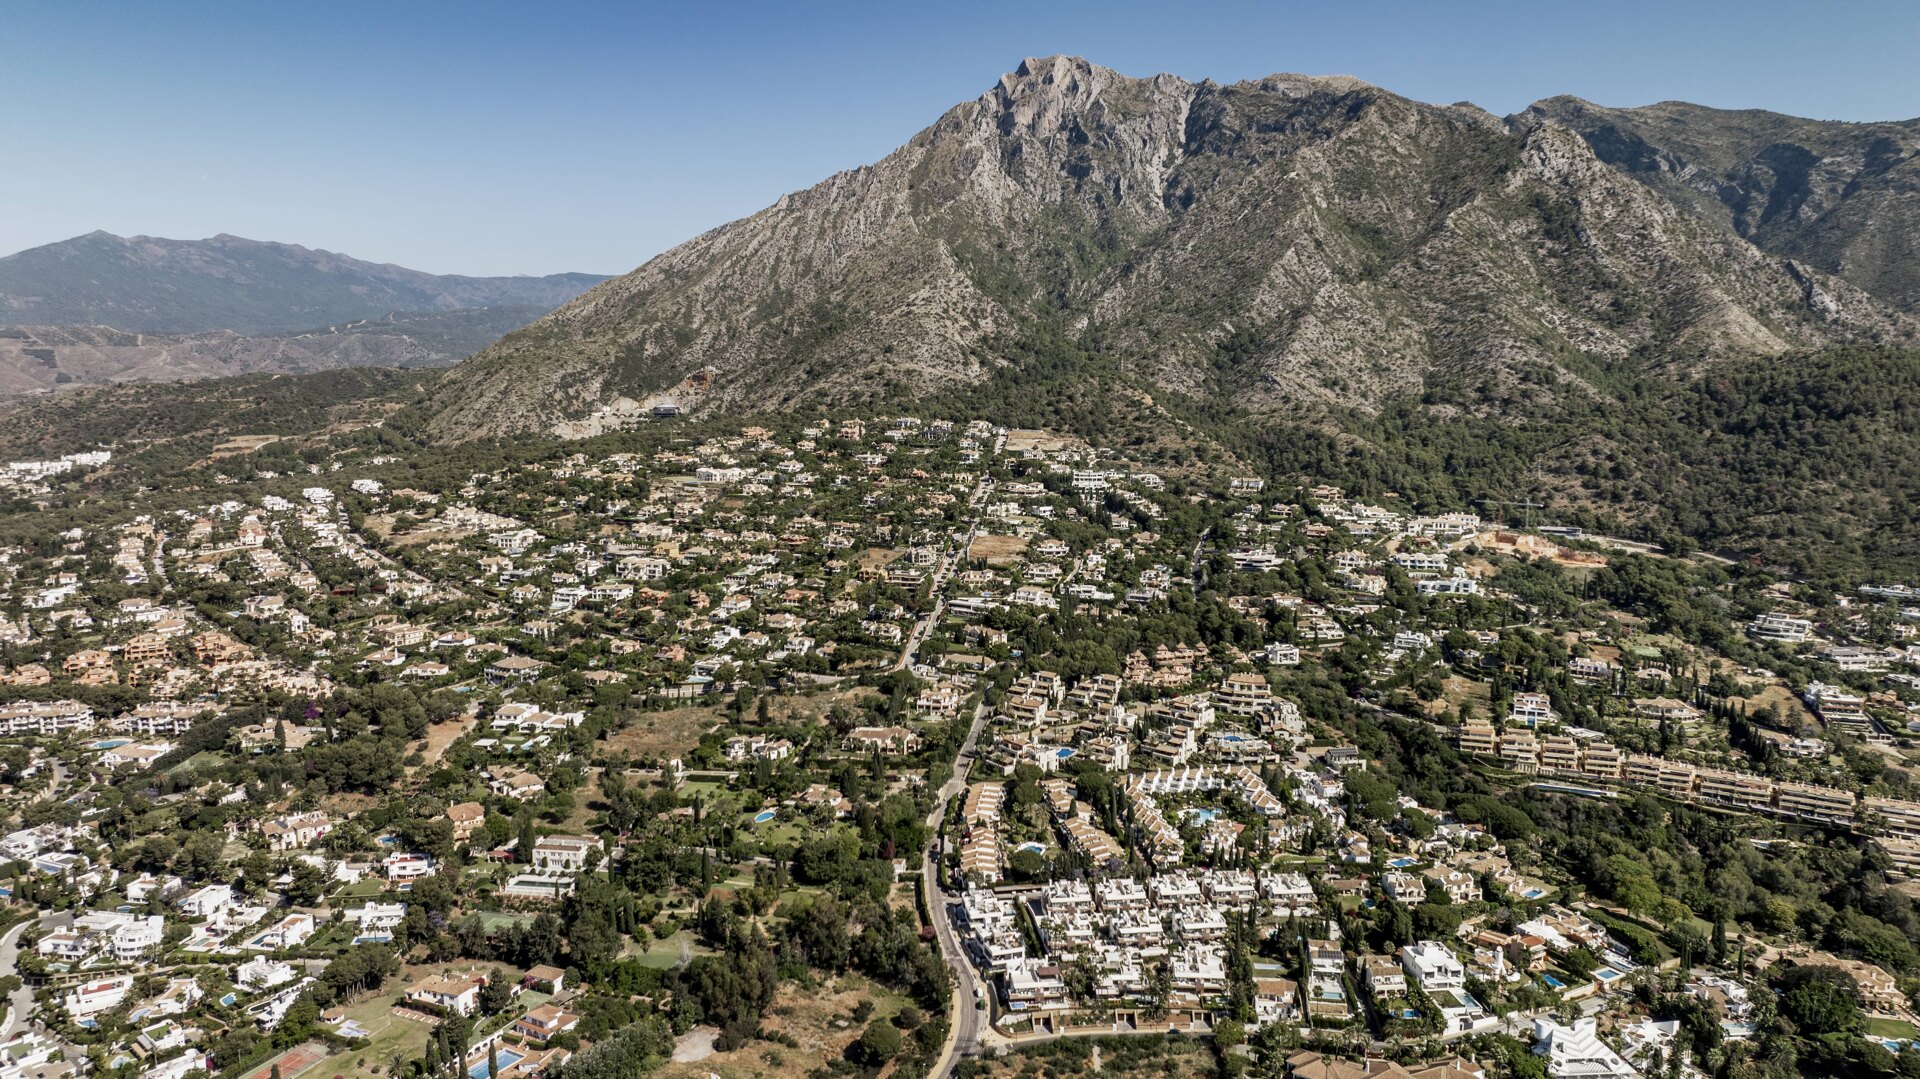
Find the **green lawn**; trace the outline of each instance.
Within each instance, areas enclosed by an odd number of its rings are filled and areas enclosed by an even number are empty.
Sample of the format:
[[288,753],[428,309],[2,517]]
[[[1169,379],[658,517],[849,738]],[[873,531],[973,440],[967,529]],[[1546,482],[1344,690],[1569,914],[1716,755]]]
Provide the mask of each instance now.
[[431,1026],[424,1022],[396,1015],[392,1010],[393,996],[384,992],[347,1009],[347,1015],[372,1033],[369,1038],[329,1057],[313,1070],[311,1074],[329,1077],[338,1074],[350,1079],[373,1079],[375,1067],[384,1072],[397,1060],[404,1061],[420,1058],[431,1033]]
[[810,825],[805,826],[791,821],[776,821],[769,824],[752,826],[748,834],[756,841],[765,846],[780,846],[796,844],[811,830],[816,830]]
[[177,773],[188,770],[201,770],[214,768],[228,763],[228,758],[223,754],[213,751],[203,751],[193,755],[168,769],[169,774]]
[[681,930],[665,940],[652,940],[644,951],[629,950],[626,957],[636,959],[643,965],[660,969],[670,969],[680,965],[683,955],[689,959],[696,956],[713,954],[712,950],[697,942],[692,932]]
[[478,915],[486,929],[490,931],[505,926],[528,924],[535,920],[538,915],[531,913],[516,913],[492,911],[481,911]]
[[1873,1037],[1895,1039],[1914,1039],[1920,1036],[1920,1032],[1913,1024],[1903,1020],[1892,1018],[1868,1018],[1867,1023],[1867,1032]]

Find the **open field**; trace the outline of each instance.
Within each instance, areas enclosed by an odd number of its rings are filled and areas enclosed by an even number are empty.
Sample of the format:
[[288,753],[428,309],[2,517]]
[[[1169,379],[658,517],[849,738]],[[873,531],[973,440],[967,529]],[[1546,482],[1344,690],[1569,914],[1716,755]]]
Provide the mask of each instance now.
[[252,453],[282,439],[280,435],[249,435],[234,437],[213,447],[209,455],[208,460],[215,460]]
[[697,956],[713,954],[713,950],[697,943],[692,932],[684,929],[665,940],[651,940],[644,949],[636,947],[630,940],[623,953],[624,958],[638,959],[641,965],[661,969],[669,969],[679,966]]
[[425,765],[429,767],[437,763],[443,756],[449,747],[472,728],[473,722],[470,718],[463,716],[448,722],[430,725],[420,746]]
[[[395,1061],[415,1059],[423,1053],[431,1031],[431,1025],[416,1018],[395,1013],[392,1007],[393,993],[382,993],[347,1009],[346,1015],[371,1033],[364,1042],[328,1057],[318,1073],[330,1077],[337,1074],[352,1079],[366,1079],[386,1073]],[[283,1074],[283,1079],[292,1079],[291,1074]]]
[[975,536],[968,548],[967,557],[970,561],[979,561],[991,566],[1007,565],[1019,560],[1028,548],[1029,540],[1025,537],[990,535]]
[[1011,453],[1022,453],[1035,450],[1042,452],[1054,452],[1075,445],[1083,444],[1079,439],[1039,429],[1012,429],[1007,432],[1005,449]]
[[608,750],[643,758],[670,756],[686,752],[698,744],[702,735],[721,722],[721,715],[714,707],[688,706],[666,710],[641,713],[630,726],[613,734],[608,740]]
[[816,725],[822,722],[829,711],[837,704],[857,711],[868,701],[876,699],[881,695],[875,687],[849,685],[830,689],[762,696],[771,719],[780,723]]
[[1444,680],[1442,696],[1439,701],[1463,713],[1471,711],[1482,719],[1490,719],[1491,697],[1491,687],[1486,683],[1468,680],[1457,675],[1450,675]]
[[1789,730],[1802,726],[1821,727],[1820,723],[1806,707],[1801,698],[1783,685],[1768,685],[1757,694],[1743,700],[1749,714],[1763,719],[1776,705]]
[[[670,1063],[653,1073],[664,1079],[702,1079],[710,1073],[724,1079],[797,1079],[844,1057],[847,1048],[873,1020],[892,1018],[907,1002],[904,997],[854,974],[807,989],[790,983],[782,986],[761,1022],[767,1030],[791,1035],[800,1045],[797,1049],[758,1040],[732,1052],[712,1054],[696,1062]],[[862,1022],[853,1019],[854,1011],[862,1001],[871,1001],[874,1013]]]
[[856,558],[856,566],[858,570],[864,571],[881,569],[899,558],[902,552],[893,549],[873,547],[865,550]]

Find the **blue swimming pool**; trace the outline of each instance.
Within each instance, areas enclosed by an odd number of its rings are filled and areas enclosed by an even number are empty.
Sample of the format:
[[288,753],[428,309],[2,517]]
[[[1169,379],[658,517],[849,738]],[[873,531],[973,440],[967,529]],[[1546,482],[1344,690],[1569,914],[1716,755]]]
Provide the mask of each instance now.
[[1029,851],[1035,853],[1043,853],[1047,849],[1043,843],[1035,842],[1025,842],[1016,847],[1016,851]]
[[1212,823],[1218,815],[1219,810],[1211,808],[1188,808],[1182,812],[1186,818],[1202,824]]
[[[502,1048],[497,1051],[497,1062],[502,1073],[524,1058],[525,1056],[512,1049]],[[485,1057],[468,1068],[469,1079],[491,1079],[489,1061]]]
[[1386,863],[1390,868],[1399,869],[1403,869],[1417,864],[1417,860],[1409,857],[1402,856],[1391,859]]
[[1540,978],[1549,988],[1557,990],[1565,988],[1565,983],[1553,975],[1543,973]]
[[103,750],[109,750],[119,748],[130,744],[131,739],[106,739],[92,743],[92,748]]
[[774,819],[777,815],[777,811],[773,809],[766,809],[755,815],[753,819],[754,823],[766,823]]

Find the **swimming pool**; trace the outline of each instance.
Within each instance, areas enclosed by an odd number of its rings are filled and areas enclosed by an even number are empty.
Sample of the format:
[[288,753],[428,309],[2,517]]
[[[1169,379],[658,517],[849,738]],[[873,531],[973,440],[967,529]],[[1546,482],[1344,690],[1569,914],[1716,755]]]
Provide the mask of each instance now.
[[1246,736],[1232,733],[1224,733],[1216,736],[1216,741],[1229,744],[1238,744],[1246,742],[1249,740]]
[[1185,809],[1182,814],[1188,819],[1203,824],[1212,823],[1218,815],[1219,810],[1211,808],[1196,808]]
[[777,815],[777,810],[771,809],[766,809],[755,815],[753,819],[754,823],[761,824],[766,823],[774,819]]
[[[524,1058],[524,1055],[514,1050],[502,1048],[497,1051],[497,1062],[502,1073]],[[468,1068],[469,1079],[490,1079],[489,1061],[483,1058]]]
[[1565,983],[1560,980],[1550,973],[1543,973],[1540,978],[1549,988],[1557,990],[1565,988]]
[[1021,844],[1016,847],[1016,851],[1029,851],[1035,853],[1043,853],[1047,849],[1043,843],[1029,841]]
[[1417,864],[1417,860],[1412,858],[1402,856],[1391,859],[1386,863],[1390,868],[1399,869],[1403,869]]
[[100,750],[110,750],[122,747],[130,744],[131,739],[104,739],[106,740],[97,741],[92,744],[92,748]]

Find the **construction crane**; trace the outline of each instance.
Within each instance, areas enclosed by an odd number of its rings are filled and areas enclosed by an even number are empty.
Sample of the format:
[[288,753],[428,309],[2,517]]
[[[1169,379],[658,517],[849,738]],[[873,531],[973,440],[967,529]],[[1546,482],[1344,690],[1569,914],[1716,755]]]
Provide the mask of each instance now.
[[1487,498],[1475,500],[1477,504],[1494,507],[1496,529],[1501,523],[1501,515],[1498,507],[1519,507],[1525,510],[1523,527],[1529,529],[1533,528],[1531,510],[1538,508],[1544,508],[1544,504],[1539,503],[1529,500],[1499,500]]

